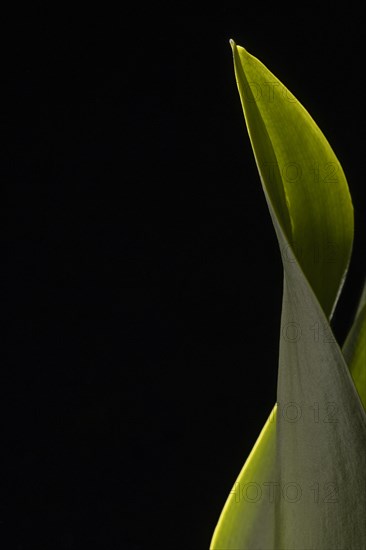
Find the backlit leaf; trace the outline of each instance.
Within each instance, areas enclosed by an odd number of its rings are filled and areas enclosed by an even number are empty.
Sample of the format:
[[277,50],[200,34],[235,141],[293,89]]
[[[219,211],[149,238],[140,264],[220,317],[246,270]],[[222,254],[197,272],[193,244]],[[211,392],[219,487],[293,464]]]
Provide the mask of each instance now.
[[284,268],[284,283],[280,343],[277,402],[230,494],[217,525],[211,544],[212,550],[331,550],[361,549],[366,547],[366,416],[361,400],[364,396],[365,308],[361,303],[355,322],[346,341],[344,355],[334,337],[330,321],[345,278],[351,254],[353,235],[353,210],[347,182],[341,166],[330,145],[310,115],[299,102],[261,62],[232,42],[236,78],[247,127],[264,192],[277,236]]

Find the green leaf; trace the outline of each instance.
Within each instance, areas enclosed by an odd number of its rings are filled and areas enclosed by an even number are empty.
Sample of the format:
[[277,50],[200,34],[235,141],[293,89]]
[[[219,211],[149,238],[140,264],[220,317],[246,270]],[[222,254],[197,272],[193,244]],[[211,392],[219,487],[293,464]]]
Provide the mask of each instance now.
[[366,281],[359,303],[354,322],[348,334],[343,347],[343,354],[348,365],[353,379],[357,389],[365,410],[366,410]]
[[[210,549],[215,550],[237,550],[241,549],[260,550],[272,549],[275,538],[275,532],[276,510],[274,504],[275,495],[273,482],[277,479],[276,474],[276,427],[277,405],[275,405],[252,450],[231,490],[220,517],[211,542]],[[268,498],[262,498],[268,492]]]
[[[267,198],[289,245],[294,250],[304,272],[327,316],[332,312],[350,259],[353,236],[353,211],[348,186],[341,166],[325,137],[309,114],[290,92],[261,62],[233,43],[233,48],[236,78],[249,134],[258,168]],[[285,256],[288,244],[283,251]]]
[[[329,323],[342,287],[351,255],[353,234],[353,210],[345,175],[330,145],[307,111],[271,72],[258,60],[232,42],[236,78],[247,126],[263,188],[280,247],[284,270],[284,286],[281,327],[277,403],[230,493],[214,533],[211,545],[212,550],[244,549],[249,550],[361,549],[366,546],[366,459],[366,415],[344,357],[334,337]],[[354,330],[349,339],[347,356],[352,373],[362,361],[359,342],[363,341],[364,309],[362,305]]]

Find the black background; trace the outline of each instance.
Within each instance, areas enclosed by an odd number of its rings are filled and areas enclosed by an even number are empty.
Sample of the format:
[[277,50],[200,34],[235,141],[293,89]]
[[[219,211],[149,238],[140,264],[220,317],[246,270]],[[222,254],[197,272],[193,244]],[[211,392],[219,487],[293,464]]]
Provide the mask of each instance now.
[[29,10],[16,24],[5,44],[3,69],[10,97],[2,102],[7,120],[3,158],[6,185],[5,210],[4,314],[7,355],[2,374],[4,435],[3,448],[8,461],[3,473],[0,526],[6,549],[146,548],[207,549],[225,499],[275,401],[282,286],[281,259],[247,135],[235,82],[229,41],[230,37],[260,59],[301,100],[329,139],[346,172],[355,207],[356,235],[349,275],[333,322],[336,335],[342,342],[353,313],[365,273],[364,88],[360,75],[364,60],[362,27],[357,14],[282,11],[258,5],[250,11],[225,8],[202,15],[172,15],[151,9],[144,12],[95,10],[76,14]]

